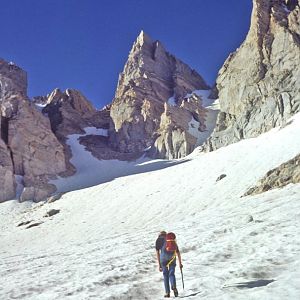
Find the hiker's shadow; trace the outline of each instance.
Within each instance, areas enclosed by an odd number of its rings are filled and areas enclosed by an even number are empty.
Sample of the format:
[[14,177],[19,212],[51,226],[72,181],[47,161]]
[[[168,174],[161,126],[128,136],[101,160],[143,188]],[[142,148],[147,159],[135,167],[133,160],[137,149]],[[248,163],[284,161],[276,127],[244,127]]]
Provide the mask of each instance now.
[[269,280],[265,279],[260,279],[260,280],[245,282],[238,283],[226,286],[225,287],[225,288],[234,287],[241,289],[249,289],[253,288],[262,287],[267,285],[275,281],[274,279]]

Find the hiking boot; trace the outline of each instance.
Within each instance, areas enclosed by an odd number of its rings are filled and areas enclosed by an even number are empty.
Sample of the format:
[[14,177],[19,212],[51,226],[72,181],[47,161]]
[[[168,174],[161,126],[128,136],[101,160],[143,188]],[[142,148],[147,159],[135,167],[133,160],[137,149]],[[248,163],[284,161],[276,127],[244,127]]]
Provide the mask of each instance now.
[[178,297],[178,291],[176,287],[172,287],[173,293],[174,291],[174,296],[177,297]]
[[164,298],[170,298],[170,293],[166,293],[164,296]]

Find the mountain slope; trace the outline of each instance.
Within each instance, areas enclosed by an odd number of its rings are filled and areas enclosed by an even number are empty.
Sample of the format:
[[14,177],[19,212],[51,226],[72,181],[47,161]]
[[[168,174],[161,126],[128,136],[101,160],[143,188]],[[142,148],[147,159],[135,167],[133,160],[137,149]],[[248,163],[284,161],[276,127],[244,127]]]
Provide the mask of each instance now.
[[[157,270],[153,245],[158,232],[163,229],[176,231],[183,258],[186,290],[185,295],[197,294],[190,299],[298,299],[300,295],[299,283],[300,273],[299,199],[300,193],[299,184],[253,196],[241,198],[243,194],[270,170],[296,156],[300,151],[299,131],[300,127],[300,117],[298,113],[286,128],[277,128],[256,138],[245,140],[210,153],[194,153],[177,164],[160,170],[117,178],[97,186],[65,194],[60,201],[46,204],[17,203],[12,201],[0,205],[0,241],[0,274],[2,283],[0,294],[3,299],[94,299],[159,299],[163,292],[161,276]],[[248,282],[247,286],[263,283],[268,285],[253,289],[241,289],[234,286],[241,282]],[[20,221],[31,221],[41,225],[26,229],[26,225],[17,227]],[[51,208],[60,209],[60,213],[50,218],[43,217]],[[221,181],[215,181],[222,173],[227,175]],[[154,164],[156,160],[140,164]]]

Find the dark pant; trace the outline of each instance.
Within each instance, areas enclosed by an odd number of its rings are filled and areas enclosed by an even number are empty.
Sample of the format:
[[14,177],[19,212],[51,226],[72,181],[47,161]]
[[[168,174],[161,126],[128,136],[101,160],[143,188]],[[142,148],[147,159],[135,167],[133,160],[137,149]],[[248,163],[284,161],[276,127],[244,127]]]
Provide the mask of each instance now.
[[162,267],[164,279],[164,284],[166,293],[170,293],[170,283],[172,288],[176,287],[175,269],[176,265],[177,264],[171,264],[169,267],[165,266]]

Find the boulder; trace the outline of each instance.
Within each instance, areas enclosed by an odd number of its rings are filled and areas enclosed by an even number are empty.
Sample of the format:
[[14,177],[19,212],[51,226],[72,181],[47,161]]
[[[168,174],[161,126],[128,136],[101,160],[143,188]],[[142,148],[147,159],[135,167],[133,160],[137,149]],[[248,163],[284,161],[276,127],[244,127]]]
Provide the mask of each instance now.
[[27,220],[29,221],[23,221],[18,224],[17,223],[17,227],[24,226],[29,224],[33,221],[31,220]]
[[34,223],[33,223],[27,226],[25,229],[28,229],[39,226],[40,225],[44,223],[42,222],[36,222]]
[[48,197],[56,191],[56,187],[53,185],[49,184],[45,184],[37,187],[33,186],[27,187],[24,188],[19,200],[21,202],[28,201],[32,201],[36,202],[43,201],[47,200]]
[[44,216],[45,217],[51,217],[61,212],[60,211],[59,209],[52,209],[48,211]]
[[220,181],[226,177],[227,175],[226,174],[222,174],[219,176],[218,177],[216,180],[216,182]]
[[47,203],[52,203],[57,201],[60,200],[64,193],[56,193],[51,196],[49,198],[48,196]]

